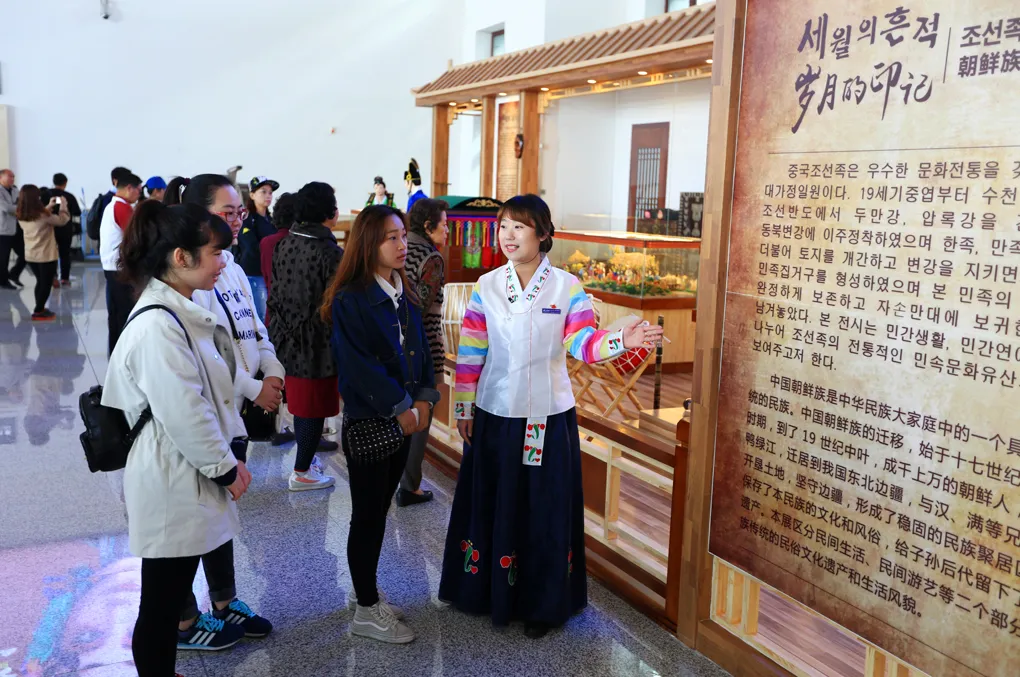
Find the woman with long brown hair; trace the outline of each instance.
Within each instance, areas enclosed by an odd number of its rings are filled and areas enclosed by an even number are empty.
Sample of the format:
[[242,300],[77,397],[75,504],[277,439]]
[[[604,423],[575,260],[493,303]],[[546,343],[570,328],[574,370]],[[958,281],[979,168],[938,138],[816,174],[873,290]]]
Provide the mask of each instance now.
[[36,279],[34,294],[35,298],[35,306],[32,315],[32,321],[53,321],[57,315],[45,307],[56,275],[59,251],[54,228],[66,226],[70,219],[67,202],[58,196],[51,197],[48,204],[43,204],[40,189],[34,185],[25,185],[20,192],[17,203],[16,218],[24,234],[25,258]]
[[402,621],[402,613],[379,597],[376,576],[388,509],[406,464],[412,435],[427,426],[432,407],[438,400],[430,351],[416,299],[406,277],[407,236],[401,211],[377,204],[362,211],[354,223],[343,259],[321,303],[321,320],[332,323],[332,347],[339,373],[339,390],[344,402],[342,445],[347,460],[353,513],[346,551],[357,603],[351,633],[391,643],[413,642],[415,635]]

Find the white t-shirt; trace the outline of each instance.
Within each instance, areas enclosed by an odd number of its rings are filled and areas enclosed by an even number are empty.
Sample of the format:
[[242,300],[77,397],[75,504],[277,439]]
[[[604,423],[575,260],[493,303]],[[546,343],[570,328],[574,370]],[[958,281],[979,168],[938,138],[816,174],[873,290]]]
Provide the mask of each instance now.
[[117,271],[119,259],[119,248],[123,239],[123,229],[117,222],[115,214],[118,204],[122,205],[120,211],[124,212],[124,205],[129,209],[134,209],[127,201],[115,195],[103,212],[100,229],[100,255],[103,271]]

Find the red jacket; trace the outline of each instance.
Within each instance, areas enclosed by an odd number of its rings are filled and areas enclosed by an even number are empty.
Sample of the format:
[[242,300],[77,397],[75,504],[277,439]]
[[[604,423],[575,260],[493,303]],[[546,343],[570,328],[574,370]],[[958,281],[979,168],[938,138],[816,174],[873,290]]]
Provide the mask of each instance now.
[[272,260],[275,247],[277,243],[289,234],[289,229],[281,229],[273,234],[265,237],[259,242],[260,249],[261,271],[267,287],[267,295],[271,286]]
[[[289,229],[280,229],[273,234],[265,237],[259,241],[260,253],[260,262],[262,274],[267,288],[267,300],[270,293],[271,285],[272,262],[274,250],[277,243],[289,234]],[[266,322],[268,327],[269,316],[267,307],[266,316]]]

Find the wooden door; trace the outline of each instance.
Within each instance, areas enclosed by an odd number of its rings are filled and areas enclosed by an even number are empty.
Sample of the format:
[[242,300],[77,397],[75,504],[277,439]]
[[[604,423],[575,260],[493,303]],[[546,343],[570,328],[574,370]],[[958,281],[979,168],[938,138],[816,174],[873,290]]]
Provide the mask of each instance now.
[[637,219],[643,218],[646,211],[654,212],[665,207],[668,158],[669,122],[633,125],[630,167],[629,202],[628,208],[627,231],[634,231]]

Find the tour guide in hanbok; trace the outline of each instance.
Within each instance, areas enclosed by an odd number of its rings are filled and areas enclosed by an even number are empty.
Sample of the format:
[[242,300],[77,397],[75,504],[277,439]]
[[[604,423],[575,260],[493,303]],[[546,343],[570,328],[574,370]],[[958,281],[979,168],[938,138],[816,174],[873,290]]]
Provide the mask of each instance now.
[[591,303],[575,275],[551,266],[546,254],[551,248],[555,231],[548,206],[536,195],[523,195],[505,202],[498,215],[500,247],[510,263],[482,276],[475,285],[463,321],[456,371],[455,408],[459,431],[465,444],[447,537],[439,598],[465,612],[490,615],[495,626],[523,620],[527,636],[536,638],[561,625],[587,605],[581,455],[574,398],[566,365],[566,351],[589,364],[613,358],[628,349],[652,345],[662,338],[662,328],[641,322],[611,333],[597,330]]

